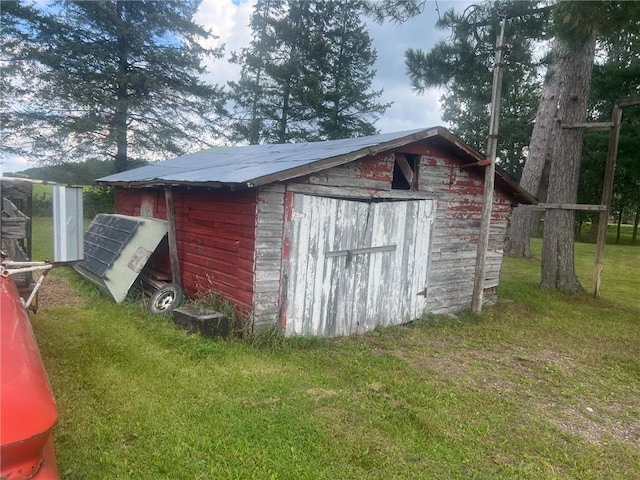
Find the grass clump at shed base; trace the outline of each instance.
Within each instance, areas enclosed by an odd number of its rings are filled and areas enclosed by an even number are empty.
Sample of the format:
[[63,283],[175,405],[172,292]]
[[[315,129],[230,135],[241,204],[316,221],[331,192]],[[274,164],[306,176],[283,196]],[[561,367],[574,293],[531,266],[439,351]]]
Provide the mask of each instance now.
[[[499,294],[504,301],[477,317],[463,315],[455,319],[428,317],[411,325],[379,330],[361,337],[318,341],[292,340],[276,342],[214,341],[183,333],[166,318],[148,316],[139,305],[117,305],[73,277],[86,306],[43,306],[33,321],[59,407],[59,421],[54,433],[61,477],[67,479],[117,478],[138,479],[441,479],[445,478],[510,479],[554,478],[617,479],[640,478],[640,272],[640,248],[611,245],[607,247],[601,300],[586,294],[566,295],[538,290],[540,261],[506,258]],[[577,245],[578,272],[584,285],[590,286],[594,245]]]

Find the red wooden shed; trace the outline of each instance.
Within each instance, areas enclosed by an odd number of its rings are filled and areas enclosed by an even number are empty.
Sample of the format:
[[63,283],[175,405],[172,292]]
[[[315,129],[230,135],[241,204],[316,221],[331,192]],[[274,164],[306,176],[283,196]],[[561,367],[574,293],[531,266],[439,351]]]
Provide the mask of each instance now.
[[[484,158],[442,127],[314,143],[218,147],[102,178],[100,183],[116,186],[116,213],[167,219],[165,191],[173,197],[177,253],[182,284],[188,294],[211,289],[227,297],[247,317],[254,329],[277,325],[287,334],[335,336],[366,332],[378,326],[406,323],[428,312],[443,313],[459,311],[470,306],[483,196]],[[496,299],[508,218],[513,204],[536,202],[498,167],[485,284],[485,301]],[[157,258],[156,267],[168,269],[168,259]]]

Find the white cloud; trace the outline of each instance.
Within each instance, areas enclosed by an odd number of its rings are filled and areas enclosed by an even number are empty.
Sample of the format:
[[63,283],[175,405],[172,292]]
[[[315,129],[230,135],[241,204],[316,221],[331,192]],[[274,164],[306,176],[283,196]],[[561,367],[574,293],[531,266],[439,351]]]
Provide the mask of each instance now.
[[408,130],[418,128],[427,128],[443,125],[441,117],[439,97],[443,94],[441,90],[430,90],[419,96],[411,90],[407,83],[395,82],[385,85],[382,101],[387,102],[394,102],[383,117],[379,119],[376,125],[382,133]]
[[208,66],[208,72],[204,79],[209,82],[221,85],[228,81],[238,79],[240,72],[240,66],[228,63],[231,52],[236,51],[249,46],[251,38],[251,31],[249,27],[249,22],[256,0],[242,1],[236,4],[231,0],[203,0],[195,17],[195,22],[211,30],[212,34],[219,38],[207,42],[207,47],[225,46],[225,55],[223,59],[211,61]]
[[405,52],[408,48],[420,49],[427,51],[440,40],[444,40],[450,32],[436,29],[435,25],[439,15],[452,8],[459,12],[473,2],[466,0],[458,1],[426,1],[423,13],[413,19],[402,24],[386,23],[381,25],[367,19],[367,24],[378,56],[375,68],[377,72],[374,82],[374,89],[384,88],[382,101],[394,103],[376,125],[382,132],[389,132],[445,125],[441,117],[441,107],[440,98],[444,92],[442,88],[428,90],[420,95],[413,91],[406,73]]
[[[385,23],[381,25],[369,20],[367,24],[378,56],[375,68],[377,73],[374,82],[374,89],[385,89],[381,100],[394,103],[376,125],[383,133],[419,128],[426,128],[442,125],[441,112],[439,99],[443,92],[439,89],[431,89],[421,94],[414,92],[407,77],[404,54],[407,49],[411,48],[427,50],[433,46],[437,40],[443,37],[444,33],[435,29],[435,23],[438,17],[435,4],[428,2],[423,13],[414,19],[402,24]],[[441,2],[440,9],[450,8],[452,2]]]
[[0,160],[0,176],[3,176],[4,173],[15,172],[21,171],[36,166],[35,164],[31,163],[24,157],[12,156],[8,155],[1,159]]

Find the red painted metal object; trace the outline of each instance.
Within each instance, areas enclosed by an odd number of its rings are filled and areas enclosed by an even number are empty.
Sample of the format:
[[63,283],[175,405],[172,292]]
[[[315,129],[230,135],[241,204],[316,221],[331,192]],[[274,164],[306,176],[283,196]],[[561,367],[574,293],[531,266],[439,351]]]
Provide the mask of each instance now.
[[0,476],[1,480],[17,480],[30,479],[45,480],[58,478],[53,447],[52,430],[57,418],[57,409],[55,401],[26,310],[13,280],[9,277],[0,274]]

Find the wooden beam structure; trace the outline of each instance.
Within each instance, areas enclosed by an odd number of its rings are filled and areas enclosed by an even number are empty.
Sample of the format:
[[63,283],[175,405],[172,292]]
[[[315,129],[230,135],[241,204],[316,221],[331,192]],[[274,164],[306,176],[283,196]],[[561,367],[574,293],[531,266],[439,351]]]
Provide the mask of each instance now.
[[581,123],[567,126],[563,124],[562,128],[582,128],[593,131],[610,131],[609,141],[605,169],[605,173],[601,205],[573,204],[554,204],[542,203],[535,205],[521,205],[520,208],[537,211],[538,210],[545,211],[549,209],[560,209],[567,210],[600,212],[597,236],[597,241],[593,281],[593,293],[596,298],[600,297],[601,275],[603,266],[607,227],[613,190],[615,167],[622,123],[622,108],[640,105],[640,97],[632,97],[616,101],[612,113],[612,122],[603,122]]
[[[606,235],[614,180],[615,166],[620,135],[622,118],[622,109],[617,102],[613,109],[612,116],[612,121],[614,127],[610,135],[605,170],[605,174],[602,197],[602,203],[605,208],[600,215],[598,228],[593,283],[593,293],[596,298],[600,297],[601,278],[606,240]],[[632,105],[640,104],[640,97],[637,103]]]
[[562,128],[582,128],[592,131],[610,131],[608,148],[605,169],[605,173],[601,205],[559,204],[543,204],[522,206],[520,207],[532,210],[562,209],[567,210],[600,212],[598,227],[593,282],[593,293],[596,298],[600,297],[601,275],[603,266],[607,227],[613,190],[615,167],[622,123],[622,108],[640,105],[640,97],[633,97],[617,101],[612,111],[612,122],[603,122],[581,123],[567,126],[563,124]]
[[458,168],[462,169],[474,167],[478,167],[487,166],[491,163],[491,158],[487,158],[476,162],[462,165]]
[[519,208],[536,211],[545,211],[551,209],[569,210],[578,211],[582,211],[601,212],[605,211],[605,205],[579,204],[564,204],[544,203],[540,203],[535,205],[519,205]]
[[616,102],[619,108],[623,108],[635,106],[640,105],[640,97],[630,97],[628,98],[619,100]]
[[171,268],[172,282],[175,283],[181,284],[181,279],[177,245],[175,219],[175,211],[173,193],[171,186],[165,186],[165,197],[166,213],[168,225],[168,242],[170,262]]
[[583,129],[587,131],[607,131],[611,130],[614,126],[614,122],[590,122],[586,123],[580,123],[569,125],[562,125],[562,128],[567,129]]
[[408,184],[412,187],[414,184],[414,172],[407,159],[403,154],[396,154],[395,159]]

